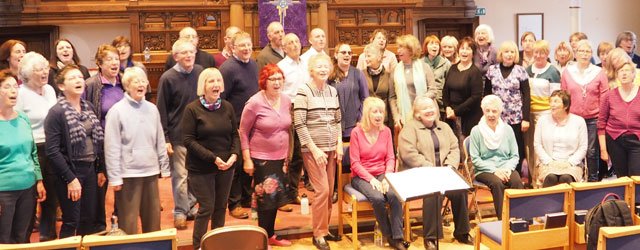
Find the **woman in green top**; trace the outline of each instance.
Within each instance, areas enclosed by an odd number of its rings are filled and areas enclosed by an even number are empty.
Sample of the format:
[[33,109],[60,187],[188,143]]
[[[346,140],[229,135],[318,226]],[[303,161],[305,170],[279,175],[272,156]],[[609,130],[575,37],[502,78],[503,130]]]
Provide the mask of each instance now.
[[15,243],[27,243],[33,225],[32,221],[35,214],[36,200],[40,202],[45,200],[46,196],[36,150],[36,145],[33,139],[30,122],[25,114],[14,111],[18,94],[18,85],[11,70],[2,70],[0,74],[0,138],[4,138],[0,143],[0,179],[4,180],[0,184],[0,243],[4,244]]

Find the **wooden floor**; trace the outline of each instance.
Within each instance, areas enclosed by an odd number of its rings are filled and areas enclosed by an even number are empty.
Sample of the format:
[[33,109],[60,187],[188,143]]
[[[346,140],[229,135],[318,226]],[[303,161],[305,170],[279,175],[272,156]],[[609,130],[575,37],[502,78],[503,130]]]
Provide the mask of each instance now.
[[[300,205],[292,205],[294,209],[293,212],[279,212],[276,221],[276,234],[280,235],[293,241],[294,245],[286,249],[314,249],[311,239],[312,232],[310,215],[300,215]],[[163,210],[161,216],[161,229],[173,228],[173,216],[172,214],[173,204],[170,179],[160,179],[160,197]],[[441,249],[472,249],[473,247],[469,245],[464,245],[452,240],[453,225],[444,228],[445,238],[440,241]],[[182,250],[191,249],[192,240],[193,221],[188,221],[188,229],[178,231],[178,244]],[[364,230],[361,229],[360,239],[363,245],[361,249],[386,249],[377,247],[373,243],[373,235],[370,233],[373,223],[365,224]],[[417,236],[422,235],[420,226],[418,225],[413,229],[414,239],[411,245],[410,249],[424,249],[422,237]],[[226,221],[226,225],[231,225],[248,224],[257,225],[257,221],[249,219],[240,220],[229,216],[227,212]],[[351,248],[351,241],[346,237],[340,242],[330,242],[330,246],[334,249],[347,249]],[[333,233],[337,232],[337,205],[334,204],[334,208],[331,215],[330,228]],[[107,214],[111,215],[113,208],[113,193],[110,189],[107,195]],[[420,201],[411,203],[417,210],[412,212],[412,217],[420,217],[422,212],[417,209],[421,206]],[[37,242],[39,238],[39,233],[34,233],[31,238],[32,242]],[[301,185],[300,190],[306,193],[312,199],[314,194],[307,191]],[[488,192],[480,195],[485,196],[490,195]],[[285,249],[285,248],[274,247],[274,249]]]

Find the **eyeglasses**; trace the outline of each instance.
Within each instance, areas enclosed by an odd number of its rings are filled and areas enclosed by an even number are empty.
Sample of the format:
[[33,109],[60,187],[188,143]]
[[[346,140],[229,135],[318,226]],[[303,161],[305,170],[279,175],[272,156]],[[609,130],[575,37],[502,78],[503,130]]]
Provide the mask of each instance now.
[[267,78],[269,81],[274,82],[283,82],[284,80],[284,78],[280,77],[271,77]]
[[577,50],[578,53],[584,53],[588,54],[592,53],[592,50]]
[[352,55],[352,51],[339,51],[338,53],[342,54],[343,55]]

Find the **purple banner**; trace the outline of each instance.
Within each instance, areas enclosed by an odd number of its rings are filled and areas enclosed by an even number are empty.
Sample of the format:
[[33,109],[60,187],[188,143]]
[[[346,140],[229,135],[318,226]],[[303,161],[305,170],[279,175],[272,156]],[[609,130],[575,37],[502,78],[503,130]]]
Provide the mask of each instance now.
[[260,47],[266,46],[269,42],[267,36],[267,27],[271,22],[278,21],[283,25],[285,33],[295,33],[300,39],[302,46],[308,46],[306,12],[306,0],[259,0],[258,10],[260,19],[259,21],[260,43]]

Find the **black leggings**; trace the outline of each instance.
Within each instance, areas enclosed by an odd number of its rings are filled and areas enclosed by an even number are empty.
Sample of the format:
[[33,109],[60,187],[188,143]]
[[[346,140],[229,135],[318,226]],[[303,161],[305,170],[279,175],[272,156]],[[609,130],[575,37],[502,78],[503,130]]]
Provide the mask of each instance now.
[[545,178],[543,183],[543,187],[548,187],[563,183],[570,183],[575,181],[571,175],[567,174],[560,175],[552,174],[548,174]]
[[274,235],[274,231],[275,221],[277,213],[277,208],[275,209],[265,210],[261,211],[257,211],[258,213],[258,222],[259,226],[266,230],[268,237],[270,238]]

